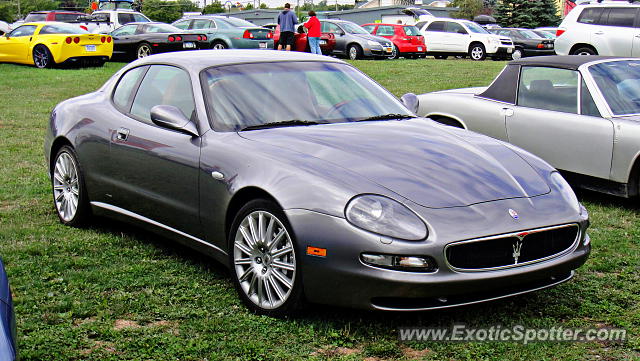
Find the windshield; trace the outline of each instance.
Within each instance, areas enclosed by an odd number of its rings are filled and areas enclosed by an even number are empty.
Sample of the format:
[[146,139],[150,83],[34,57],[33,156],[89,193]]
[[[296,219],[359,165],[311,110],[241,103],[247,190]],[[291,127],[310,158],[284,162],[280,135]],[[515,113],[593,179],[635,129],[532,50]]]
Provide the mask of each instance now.
[[89,32],[77,26],[62,24],[54,24],[52,25],[47,25],[42,28],[39,33],[40,35],[51,34],[86,34]]
[[479,25],[475,23],[471,22],[463,22],[463,23],[467,28],[470,31],[474,33],[489,34],[489,32],[485,29],[483,28]]
[[256,25],[250,22],[237,18],[229,17],[222,20],[224,21],[235,27],[256,27]]
[[518,29],[517,31],[523,38],[528,39],[538,39],[542,38],[542,37],[530,30],[526,29]]
[[640,61],[625,60],[623,61],[615,61],[596,64],[589,67],[589,71],[613,113],[616,115],[640,114]]
[[308,122],[327,123],[340,123],[360,120],[392,113],[402,116],[412,115],[396,98],[356,69],[346,64],[318,62],[280,62],[278,63],[256,63],[232,65],[210,68],[202,72],[203,91],[208,103],[208,112],[214,129],[218,131],[238,131],[247,127],[269,123],[295,120]]
[[366,30],[359,26],[353,23],[352,23],[344,22],[346,23],[341,23],[341,25],[347,33],[354,34],[369,34]]
[[178,33],[182,32],[182,30],[174,26],[166,24],[151,24],[146,26],[145,27],[145,32],[148,33]]

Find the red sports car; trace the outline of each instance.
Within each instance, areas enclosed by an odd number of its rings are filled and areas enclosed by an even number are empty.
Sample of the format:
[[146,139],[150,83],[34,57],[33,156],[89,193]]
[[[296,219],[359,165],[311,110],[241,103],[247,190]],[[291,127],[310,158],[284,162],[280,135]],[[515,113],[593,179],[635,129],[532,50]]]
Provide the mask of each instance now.
[[[294,45],[292,50],[303,52],[310,52],[310,48],[308,44],[307,35],[303,26],[300,25],[294,35]],[[320,40],[320,47],[323,54],[330,54],[335,47],[335,36],[331,33],[322,33]],[[273,30],[274,49],[277,48],[280,35],[280,26],[277,24],[267,24],[261,26]]]
[[401,56],[408,58],[426,57],[426,47],[424,39],[418,28],[412,25],[392,24],[384,24],[372,23],[362,25],[363,28],[373,35],[374,35],[386,38],[392,41],[395,46],[395,50],[393,58],[397,58]]

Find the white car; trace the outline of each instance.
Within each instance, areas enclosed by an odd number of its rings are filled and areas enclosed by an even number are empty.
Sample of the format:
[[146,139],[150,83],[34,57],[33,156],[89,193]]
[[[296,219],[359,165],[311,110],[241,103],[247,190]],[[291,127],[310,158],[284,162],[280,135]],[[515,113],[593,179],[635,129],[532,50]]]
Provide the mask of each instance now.
[[555,50],[558,55],[600,55],[609,56],[636,57],[640,56],[640,15],[639,11],[640,5],[620,2],[604,2],[576,6],[565,18],[557,30],[558,37],[555,42]]
[[90,19],[84,22],[79,22],[80,27],[92,33],[109,33],[128,23],[137,22],[150,22],[151,20],[141,13],[132,10],[120,9],[115,10],[100,10],[92,13]]
[[492,34],[478,24],[467,20],[442,18],[433,18],[416,24],[425,38],[427,50],[427,55],[432,55],[437,58],[444,59],[450,55],[468,55],[474,60],[483,60],[488,56],[496,59],[509,58],[515,49],[512,40],[508,37]]

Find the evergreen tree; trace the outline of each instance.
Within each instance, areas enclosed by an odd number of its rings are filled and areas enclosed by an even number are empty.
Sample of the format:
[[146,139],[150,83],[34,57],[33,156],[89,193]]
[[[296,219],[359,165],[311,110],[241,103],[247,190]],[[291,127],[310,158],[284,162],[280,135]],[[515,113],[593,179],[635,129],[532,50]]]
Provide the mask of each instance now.
[[500,25],[506,27],[514,27],[533,28],[543,26],[550,26],[557,25],[560,20],[557,14],[556,2],[553,0],[501,0],[498,4],[495,10],[494,16]]
[[451,6],[461,9],[453,14],[457,18],[461,18],[471,20],[477,15],[481,13],[483,9],[483,0],[452,0]]

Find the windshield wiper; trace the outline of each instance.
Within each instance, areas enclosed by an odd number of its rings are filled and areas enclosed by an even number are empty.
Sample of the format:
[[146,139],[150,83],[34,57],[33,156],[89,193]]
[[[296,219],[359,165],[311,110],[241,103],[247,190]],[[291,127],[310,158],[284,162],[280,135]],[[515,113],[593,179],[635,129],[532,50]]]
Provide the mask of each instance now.
[[361,119],[355,121],[370,121],[383,120],[387,120],[404,119],[417,118],[417,117],[413,115],[403,114],[390,113],[390,114],[379,115]]
[[321,122],[305,120],[293,119],[292,120],[269,122],[261,124],[253,125],[242,128],[240,131],[253,130],[271,128],[277,127],[298,126],[304,126],[322,124]]

